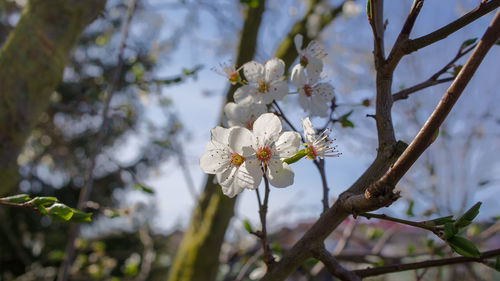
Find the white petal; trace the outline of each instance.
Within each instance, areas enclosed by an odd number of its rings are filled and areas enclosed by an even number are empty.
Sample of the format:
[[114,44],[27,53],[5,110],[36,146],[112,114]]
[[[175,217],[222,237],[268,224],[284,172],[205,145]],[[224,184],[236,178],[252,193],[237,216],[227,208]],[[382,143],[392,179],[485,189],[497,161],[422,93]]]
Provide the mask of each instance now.
[[301,137],[300,136],[297,132],[287,131],[288,132],[283,132],[278,139],[275,144],[275,148],[279,157],[283,158],[287,158],[292,156],[296,154],[299,149]]
[[254,135],[257,139],[258,146],[268,145],[278,139],[280,133],[282,129],[282,125],[280,120],[275,114],[271,113],[262,114],[254,123],[253,128]]
[[263,104],[268,104],[272,103],[275,98],[274,93],[273,93],[270,91],[266,92],[268,93],[259,93],[257,97],[256,98],[257,102]]
[[270,84],[269,89],[268,95],[272,96],[274,100],[279,100],[286,96],[287,95],[289,90],[288,85],[286,82],[282,81],[275,81]]
[[237,169],[237,167],[231,166],[231,168],[225,170],[220,173],[217,173],[216,176],[218,182],[223,188],[223,192],[225,195],[224,191],[224,187],[226,187],[226,189],[232,185],[234,181],[235,176]]
[[268,164],[268,168],[266,174],[269,180],[270,184],[276,187],[281,188],[289,186],[293,184],[294,178],[294,174],[291,168],[285,163],[281,161],[270,161]]
[[247,165],[246,161],[242,166],[239,167],[234,183],[244,188],[253,190],[257,188],[261,182],[263,173],[260,167],[252,164]]
[[310,120],[308,116],[307,118],[303,119],[302,120],[302,124],[304,131],[304,135],[307,143],[312,144],[315,139],[316,133],[311,121]]
[[299,55],[300,56],[302,44],[303,44],[303,36],[301,34],[297,34],[294,38],[294,42],[297,52]]
[[220,126],[214,127],[216,128],[211,129],[211,140],[223,144],[228,144],[228,139],[230,131],[230,129],[227,129]]
[[199,163],[201,169],[206,173],[212,174],[219,173],[226,169],[230,166],[230,161],[228,156],[230,151],[224,150],[214,148],[213,143],[209,142],[204,153],[201,157]]
[[310,84],[314,84],[319,81],[321,77],[321,73],[323,68],[323,64],[322,60],[311,56],[306,58],[308,58],[308,63],[306,67],[307,72]]
[[298,100],[300,105],[304,110],[305,111],[309,111],[310,106],[310,102],[308,97],[305,94],[302,88],[301,90],[300,88],[299,92],[299,96]]
[[324,98],[325,100],[330,101],[334,96],[334,88],[331,84],[327,83],[319,83],[312,88],[312,91],[313,95]]
[[261,64],[254,61],[250,61],[250,62],[244,64],[243,68],[245,77],[248,81],[253,82],[258,82],[259,78],[262,79],[264,78],[264,66]]
[[303,66],[299,64],[298,64],[294,66],[292,70],[291,79],[293,85],[298,88],[302,88],[307,82],[307,81],[306,77],[304,69],[305,70]]
[[237,103],[249,102],[249,98],[254,103],[258,94],[258,89],[250,85],[244,85],[236,90],[234,94],[234,99],[236,103]]
[[328,114],[329,104],[328,106],[328,101],[321,97],[317,96],[312,96],[310,100],[311,101],[310,106],[310,114],[314,116],[326,117]]
[[229,146],[233,152],[235,152],[245,157],[255,154],[255,152],[252,148],[253,142],[253,135],[248,129],[241,127],[235,127],[231,132],[229,138]]
[[265,63],[265,80],[266,82],[270,82],[275,80],[279,80],[283,77],[285,66],[284,62],[280,59],[276,58],[273,58]]
[[244,112],[241,107],[241,105],[232,102],[228,102],[224,107],[224,112],[230,126],[244,126],[242,122],[243,119],[244,121],[245,115],[244,117]]

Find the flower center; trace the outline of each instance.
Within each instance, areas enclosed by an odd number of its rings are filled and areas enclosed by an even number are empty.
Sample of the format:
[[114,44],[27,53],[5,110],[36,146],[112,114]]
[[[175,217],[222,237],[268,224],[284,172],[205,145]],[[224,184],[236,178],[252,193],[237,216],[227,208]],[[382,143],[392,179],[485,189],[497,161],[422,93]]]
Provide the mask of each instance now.
[[310,85],[308,84],[304,85],[303,88],[304,92],[307,97],[311,97],[312,95],[312,89]]
[[267,93],[269,90],[269,84],[264,81],[263,81],[259,79],[258,84],[258,92],[262,93],[263,94]]
[[257,159],[262,162],[266,162],[270,159],[272,155],[272,150],[265,146],[258,149],[257,148],[256,155]]
[[231,157],[231,162],[233,166],[238,167],[242,165],[245,160],[245,157],[242,156],[237,153],[233,153],[229,156]]
[[306,152],[307,154],[306,158],[311,159],[316,159],[317,155],[318,155],[316,150],[314,146],[310,145],[306,148]]
[[303,65],[301,66],[306,67],[308,65],[308,61],[307,57],[303,55],[303,56],[300,57],[300,65]]
[[233,71],[235,72],[231,72],[228,76],[228,80],[232,83],[237,83],[241,81],[241,79],[238,71]]

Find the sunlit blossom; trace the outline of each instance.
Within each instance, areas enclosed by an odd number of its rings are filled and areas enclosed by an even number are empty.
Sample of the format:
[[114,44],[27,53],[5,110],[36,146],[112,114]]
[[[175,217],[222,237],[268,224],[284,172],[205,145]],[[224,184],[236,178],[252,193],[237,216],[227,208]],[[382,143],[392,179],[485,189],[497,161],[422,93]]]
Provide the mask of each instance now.
[[236,69],[236,66],[225,63],[220,63],[219,65],[220,69],[214,68],[211,70],[222,76],[226,77],[229,82],[234,85],[240,83],[242,83],[241,74],[240,76],[239,71],[243,68],[241,67]]
[[245,127],[251,131],[253,127],[253,124],[258,117],[264,113],[267,112],[267,108],[265,104],[256,104],[250,101],[248,102],[235,103],[231,102],[226,104],[224,108],[224,112],[227,119],[228,125],[229,127],[238,126]]
[[336,145],[332,146],[334,139],[329,139],[329,129],[326,129],[318,135],[317,135],[315,130],[308,116],[306,119],[302,119],[302,124],[304,131],[304,136],[306,141],[305,145],[306,145],[307,158],[312,159],[316,159],[317,156],[322,159],[325,157],[337,157],[341,155],[338,151]]
[[303,66],[307,71],[309,75],[320,75],[322,71],[323,67],[323,59],[327,56],[322,46],[315,40],[310,41],[305,49],[301,49],[303,44],[303,37],[301,34],[297,34],[294,38],[295,47],[299,56],[299,64]]
[[237,104],[247,99],[254,103],[263,104],[269,104],[274,100],[278,100],[284,97],[288,92],[288,84],[283,79],[285,64],[281,59],[273,58],[263,65],[254,61],[244,64],[243,68],[245,77],[248,81],[248,84],[237,89],[234,95],[234,99]]
[[334,88],[328,83],[319,83],[320,75],[307,73],[304,70],[304,66],[297,64],[293,69],[291,79],[292,83],[298,90],[299,96],[298,100],[302,108],[312,116],[317,116],[324,117],[328,116],[329,103],[334,96]]

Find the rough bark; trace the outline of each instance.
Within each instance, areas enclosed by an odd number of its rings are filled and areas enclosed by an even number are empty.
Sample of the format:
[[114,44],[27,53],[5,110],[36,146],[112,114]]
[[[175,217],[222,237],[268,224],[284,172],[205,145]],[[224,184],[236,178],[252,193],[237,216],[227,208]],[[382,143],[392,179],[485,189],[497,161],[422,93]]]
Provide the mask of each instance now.
[[104,7],[106,1],[100,0],[31,0],[25,7],[15,28],[9,35],[0,53],[0,76],[3,80],[0,84],[0,183],[0,196],[7,194],[15,188],[17,181],[17,158],[39,117],[48,107],[51,94],[61,80],[65,64],[71,49],[75,44],[84,27],[92,21]]

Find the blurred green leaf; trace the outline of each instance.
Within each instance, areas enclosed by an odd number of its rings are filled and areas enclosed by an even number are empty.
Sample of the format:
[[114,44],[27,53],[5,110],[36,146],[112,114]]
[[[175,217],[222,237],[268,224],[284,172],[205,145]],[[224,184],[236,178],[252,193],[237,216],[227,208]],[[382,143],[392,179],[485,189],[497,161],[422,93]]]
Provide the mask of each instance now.
[[414,205],[414,201],[412,200],[410,200],[409,203],[406,213],[407,216],[413,217],[414,215],[413,211]]
[[136,183],[133,188],[135,190],[139,190],[149,194],[153,194],[155,193],[153,189],[149,187],[147,187],[144,185],[140,183]]
[[474,205],[460,217],[457,219],[455,223],[454,223],[456,228],[462,228],[470,224],[479,213],[480,205],[481,207],[482,202],[479,202]]
[[70,207],[60,203],[56,203],[46,209],[50,217],[57,219],[63,219],[64,221],[68,221],[73,216],[73,212]]
[[453,223],[454,221],[453,216],[444,216],[446,217],[442,217],[426,221],[422,222],[424,225],[429,226],[434,226],[443,225],[447,223]]
[[8,197],[0,198],[0,201],[8,203],[19,204],[25,203],[31,199],[29,195],[25,194],[19,194],[17,195],[10,196]]
[[72,209],[73,211],[73,215],[69,221],[72,222],[77,223],[90,222],[91,220],[92,213],[87,213]]
[[353,110],[352,110],[346,114],[342,115],[339,119],[339,121],[341,124],[341,126],[345,128],[348,127],[354,128],[354,123],[349,120],[348,118],[353,112]]
[[253,230],[248,220],[244,220],[243,223],[243,225],[246,231],[248,231],[250,233],[254,232],[253,231]]
[[497,256],[495,263],[495,270],[500,272],[500,256]]
[[458,236],[454,236],[447,240],[447,242],[454,251],[463,256],[467,257],[478,258],[480,257],[480,253],[476,246],[470,241],[465,238]]

